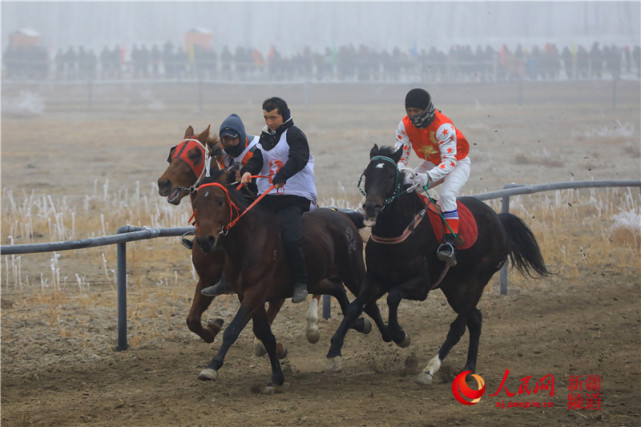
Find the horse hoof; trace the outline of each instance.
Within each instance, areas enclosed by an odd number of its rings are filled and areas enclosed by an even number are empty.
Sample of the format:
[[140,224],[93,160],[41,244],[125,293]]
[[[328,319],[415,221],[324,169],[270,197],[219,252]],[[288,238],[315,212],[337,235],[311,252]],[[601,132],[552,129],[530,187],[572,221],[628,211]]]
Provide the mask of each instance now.
[[260,357],[264,356],[267,352],[262,342],[256,339],[255,338],[254,347],[254,352],[255,356]]
[[362,333],[367,335],[368,334],[370,333],[372,329],[372,325],[370,321],[367,319],[363,318],[363,329]]
[[416,378],[416,382],[420,384],[427,385],[431,384],[433,379],[432,375],[428,372],[421,372]]
[[338,372],[342,371],[342,360],[341,356],[337,356],[333,358],[327,358],[326,366],[326,370],[332,372]]
[[280,343],[277,343],[277,354],[279,359],[283,359],[287,356],[288,352],[287,348],[284,344]]
[[315,343],[319,341],[320,337],[320,333],[319,328],[315,325],[311,326],[308,326],[306,332],[306,337],[309,343],[315,344]]
[[224,322],[225,321],[221,318],[216,318],[218,319],[208,321],[207,325],[210,327],[213,332],[217,334],[222,329]]
[[411,342],[409,335],[405,334],[405,335],[404,339],[400,342],[396,342],[397,345],[402,348],[405,348],[409,346]]
[[205,381],[216,380],[218,375],[216,370],[210,368],[206,368],[202,370],[198,376],[198,379],[201,380]]

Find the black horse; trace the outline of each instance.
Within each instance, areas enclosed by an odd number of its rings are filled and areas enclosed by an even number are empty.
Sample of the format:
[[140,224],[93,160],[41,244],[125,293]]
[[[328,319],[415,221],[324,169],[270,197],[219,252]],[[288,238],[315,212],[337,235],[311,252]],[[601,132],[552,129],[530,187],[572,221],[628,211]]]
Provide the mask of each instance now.
[[403,184],[406,173],[397,168],[403,150],[386,147],[378,148],[375,144],[370,153],[370,163],[364,172],[366,200],[363,205],[366,216],[375,220],[371,237],[366,246],[367,274],[357,298],[351,303],[341,324],[332,338],[328,358],[328,366],[337,365],[348,326],[364,310],[388,292],[387,302],[389,307],[388,331],[382,335],[384,340],[392,340],[400,346],[409,346],[409,338],[398,323],[397,312],[401,299],[425,300],[430,290],[439,286],[457,315],[451,325],[446,339],[439,351],[418,376],[417,382],[429,383],[443,360],[465,332],[466,325],[471,334],[465,371],[475,372],[482,321],[482,316],[477,304],[487,283],[506,261],[508,257],[521,273],[535,277],[549,274],[546,268],[536,240],[530,229],[517,217],[508,213],[496,214],[488,205],[473,197],[461,197],[458,202],[468,208],[477,224],[477,239],[471,247],[457,250],[458,265],[444,272],[446,265],[437,259],[436,252],[439,242],[429,220],[421,221],[426,206],[417,193],[407,191],[409,185]]

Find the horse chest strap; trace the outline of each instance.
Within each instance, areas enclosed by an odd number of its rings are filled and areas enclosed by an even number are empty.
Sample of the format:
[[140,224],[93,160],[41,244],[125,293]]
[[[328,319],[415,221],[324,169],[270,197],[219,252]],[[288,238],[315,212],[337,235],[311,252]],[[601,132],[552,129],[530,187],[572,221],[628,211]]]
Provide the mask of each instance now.
[[386,238],[388,237],[380,237],[373,234],[372,233],[371,238],[374,242],[384,244],[398,244],[404,242],[412,233],[418,226],[424,217],[426,212],[424,209],[418,212],[412,221],[405,229],[402,234],[396,237]]

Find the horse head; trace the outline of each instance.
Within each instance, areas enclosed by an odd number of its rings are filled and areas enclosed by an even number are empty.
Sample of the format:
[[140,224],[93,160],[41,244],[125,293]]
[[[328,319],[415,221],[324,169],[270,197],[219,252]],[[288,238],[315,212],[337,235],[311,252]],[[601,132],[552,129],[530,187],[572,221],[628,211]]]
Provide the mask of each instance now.
[[218,245],[218,237],[226,234],[233,224],[233,220],[239,217],[246,206],[238,192],[232,187],[224,184],[229,179],[226,171],[214,172],[212,177],[204,179],[194,194],[192,202],[196,227],[196,239],[197,243],[205,253],[211,252]]
[[402,155],[402,147],[396,150],[392,147],[384,146],[380,148],[376,145],[370,150],[370,162],[360,178],[365,180],[364,191],[361,190],[365,197],[365,201],[363,205],[364,212],[368,219],[374,220],[384,207],[400,192],[400,188],[403,183],[403,176],[397,165]]
[[158,180],[159,193],[161,197],[166,197],[169,203],[177,205],[189,192],[189,187],[195,184],[205,173],[208,159],[210,163],[210,168],[218,169],[217,160],[221,158],[222,154],[217,136],[209,137],[210,126],[196,136],[191,125],[186,130],[183,141],[171,148],[167,160],[170,164]]

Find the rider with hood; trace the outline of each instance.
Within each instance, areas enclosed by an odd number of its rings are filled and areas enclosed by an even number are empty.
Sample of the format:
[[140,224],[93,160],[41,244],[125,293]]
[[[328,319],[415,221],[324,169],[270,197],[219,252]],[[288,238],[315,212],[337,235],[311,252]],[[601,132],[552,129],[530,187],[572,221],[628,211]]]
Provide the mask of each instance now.
[[232,114],[224,120],[220,126],[219,135],[223,148],[223,164],[218,165],[222,168],[226,168],[236,166],[240,168],[244,167],[254,154],[259,137],[252,135],[247,135],[245,129],[244,125],[240,117],[236,114]]
[[[220,169],[232,167],[236,167],[237,180],[240,180],[239,172],[242,167],[246,166],[248,162],[253,156],[257,149],[259,137],[252,135],[247,135],[241,118],[236,114],[232,114],[224,120],[220,126],[219,135],[223,148],[223,154],[222,163],[219,162]],[[202,295],[213,296],[224,294],[233,293],[232,287],[222,275],[220,281],[214,285],[205,288],[201,290]],[[255,183],[251,183],[250,191],[255,194],[257,191]]]

